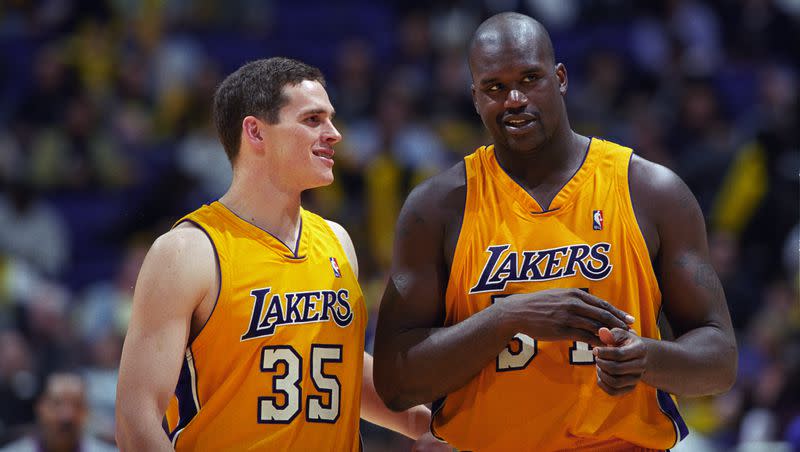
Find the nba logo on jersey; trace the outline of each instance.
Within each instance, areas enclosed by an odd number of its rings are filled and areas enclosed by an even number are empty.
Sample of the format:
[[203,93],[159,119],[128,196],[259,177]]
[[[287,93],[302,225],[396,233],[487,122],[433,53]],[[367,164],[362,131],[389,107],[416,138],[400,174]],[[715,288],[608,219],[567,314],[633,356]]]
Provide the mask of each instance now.
[[593,229],[596,230],[602,230],[603,228],[603,215],[602,210],[594,210],[593,213]]
[[341,274],[340,269],[338,265],[338,263],[335,257],[329,257],[333,271],[336,278],[341,278]]

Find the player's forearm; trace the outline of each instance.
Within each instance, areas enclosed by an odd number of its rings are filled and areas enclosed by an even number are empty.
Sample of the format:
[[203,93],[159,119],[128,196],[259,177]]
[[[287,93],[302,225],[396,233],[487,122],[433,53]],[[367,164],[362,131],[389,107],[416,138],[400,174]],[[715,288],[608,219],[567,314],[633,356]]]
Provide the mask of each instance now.
[[116,435],[117,445],[121,451],[136,451],[141,450],[169,452],[174,451],[172,445],[164,432],[160,422],[149,422],[146,426],[144,420],[131,421],[124,419],[117,419]]
[[446,328],[418,329],[395,333],[385,341],[377,340],[376,345],[375,383],[379,394],[388,407],[394,410],[403,410],[412,406],[430,402],[463,386],[499,354],[516,332],[501,306],[497,304],[478,313],[458,324]]
[[149,451],[166,452],[174,450],[161,424],[161,418],[153,414],[148,415],[145,409],[131,406],[127,407],[117,405],[116,416],[115,438],[120,451]]
[[737,353],[735,341],[720,328],[713,326],[704,326],[690,331],[673,341],[659,341],[651,339],[644,339],[648,348],[646,369],[642,379],[645,383],[675,395],[684,396],[702,396],[728,391],[735,381],[737,366]]

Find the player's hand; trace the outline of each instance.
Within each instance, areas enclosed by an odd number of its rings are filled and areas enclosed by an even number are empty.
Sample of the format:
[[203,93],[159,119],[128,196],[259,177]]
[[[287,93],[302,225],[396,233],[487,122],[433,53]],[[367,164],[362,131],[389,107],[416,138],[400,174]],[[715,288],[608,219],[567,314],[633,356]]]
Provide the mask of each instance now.
[[646,369],[647,359],[647,347],[643,339],[633,330],[600,328],[599,337],[605,345],[592,349],[595,357],[597,374],[597,383],[604,391],[611,395],[620,395],[632,391],[642,378]]
[[634,323],[634,318],[606,301],[579,289],[553,289],[531,293],[509,295],[502,300],[516,324],[517,332],[523,333],[538,340],[550,341],[561,340],[577,340],[596,346],[605,345],[596,335],[600,328],[611,328],[627,329],[629,324]]
[[431,432],[427,432],[414,442],[411,451],[414,452],[452,452],[453,450],[450,445],[437,439]]

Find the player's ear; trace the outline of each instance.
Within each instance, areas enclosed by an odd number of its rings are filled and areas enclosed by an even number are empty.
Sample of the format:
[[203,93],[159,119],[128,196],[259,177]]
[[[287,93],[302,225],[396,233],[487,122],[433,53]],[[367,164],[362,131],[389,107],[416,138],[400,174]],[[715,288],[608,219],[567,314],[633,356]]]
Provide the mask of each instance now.
[[476,112],[480,115],[480,111],[479,111],[477,102],[476,97],[476,89],[474,84],[475,83],[471,84],[471,91],[473,103]]
[[556,76],[559,82],[559,91],[562,96],[566,94],[568,86],[568,79],[567,72],[566,68],[563,63],[556,63],[555,70]]
[[263,143],[264,139],[264,123],[254,116],[248,115],[242,121],[242,141],[246,141],[252,145],[257,146]]

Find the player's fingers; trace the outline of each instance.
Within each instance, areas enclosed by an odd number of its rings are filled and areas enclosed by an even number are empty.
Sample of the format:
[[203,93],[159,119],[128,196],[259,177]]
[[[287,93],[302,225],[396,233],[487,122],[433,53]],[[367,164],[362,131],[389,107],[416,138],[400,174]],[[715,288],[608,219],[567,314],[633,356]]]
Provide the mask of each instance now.
[[614,376],[606,373],[598,367],[597,372],[598,384],[602,383],[607,393],[614,395],[618,395],[632,390],[641,379],[641,375],[630,375]]
[[628,361],[613,361],[595,357],[596,365],[605,373],[612,376],[635,375],[642,375],[644,371],[644,359],[636,359]]
[[584,342],[589,344],[593,347],[596,347],[604,345],[597,336],[588,331],[584,329],[574,328],[568,328],[565,333],[565,339],[567,339]]
[[590,317],[585,317],[578,314],[572,314],[568,321],[568,327],[570,328],[581,329],[594,336],[598,335],[597,333],[600,328],[605,328],[602,322],[594,318]]
[[617,346],[617,340],[608,328],[602,327],[598,331],[598,336],[606,345],[613,346]]
[[571,314],[590,319],[596,322],[597,327],[593,331],[595,334],[600,327],[627,329],[627,324],[622,320],[611,313],[599,307],[586,303],[581,300],[576,300],[575,302],[568,305],[567,309]]
[[575,293],[576,297],[591,305],[613,314],[617,318],[623,321],[625,325],[632,324],[635,322],[635,318],[628,313],[621,310],[610,303],[583,290],[576,290]]
[[614,388],[608,385],[604,382],[598,377],[597,382],[598,386],[610,395],[615,396],[623,395],[632,391],[635,387],[635,385],[624,388]]
[[638,350],[631,347],[621,346],[607,346],[604,343],[603,345],[594,349],[593,354],[597,357],[605,360],[622,362],[641,358],[642,354],[638,352]]

